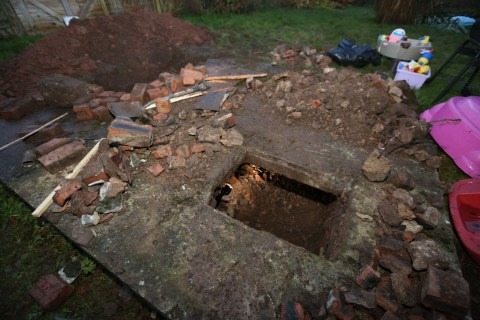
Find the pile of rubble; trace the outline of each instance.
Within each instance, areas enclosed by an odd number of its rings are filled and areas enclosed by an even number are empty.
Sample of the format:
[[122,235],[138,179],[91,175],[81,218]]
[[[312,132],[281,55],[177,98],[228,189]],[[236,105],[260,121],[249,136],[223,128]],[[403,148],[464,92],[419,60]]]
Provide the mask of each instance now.
[[[95,225],[110,220],[114,214],[122,210],[122,195],[131,185],[135,175],[142,171],[148,172],[156,178],[165,171],[186,168],[206,159],[214,152],[219,152],[224,148],[234,147],[243,145],[243,137],[235,128],[235,119],[233,114],[224,111],[217,113],[207,110],[194,110],[189,113],[185,111],[174,114],[169,98],[188,86],[196,85],[205,78],[205,67],[195,67],[189,64],[177,75],[162,73],[159,78],[147,84],[136,84],[130,93],[105,91],[101,87],[80,82],[72,78],[57,76],[44,81],[43,97],[48,101],[73,101],[73,111],[79,121],[89,120],[110,121],[106,139],[101,141],[97,155],[89,161],[78,177],[64,182],[58,189],[53,199],[56,205],[52,212],[70,213],[81,218],[83,226]],[[78,161],[86,150],[83,142],[66,137],[56,137],[35,148],[35,154],[39,156],[38,160],[49,172],[55,172],[68,165]]]
[[437,155],[437,147],[431,140],[427,139],[428,131],[427,125],[419,120],[415,111],[415,100],[412,104],[412,92],[402,83],[385,80],[378,74],[362,74],[347,68],[337,69],[329,67],[332,71],[319,74],[309,70],[304,70],[300,73],[291,71],[275,75],[267,81],[256,86],[256,93],[263,97],[276,113],[284,114],[286,124],[311,126],[315,130],[327,131],[334,138],[362,147],[375,147],[382,151],[382,154],[403,153],[433,168],[439,168],[442,159]]

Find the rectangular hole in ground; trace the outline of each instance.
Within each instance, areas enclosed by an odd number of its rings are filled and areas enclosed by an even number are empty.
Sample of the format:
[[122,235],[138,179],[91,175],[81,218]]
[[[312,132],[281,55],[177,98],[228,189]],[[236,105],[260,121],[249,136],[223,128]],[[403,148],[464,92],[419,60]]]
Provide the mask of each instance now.
[[335,195],[315,188],[252,164],[243,164],[215,190],[210,205],[253,228],[268,232],[291,243],[304,248],[315,254],[319,254],[328,249],[332,233],[333,221],[341,206]]

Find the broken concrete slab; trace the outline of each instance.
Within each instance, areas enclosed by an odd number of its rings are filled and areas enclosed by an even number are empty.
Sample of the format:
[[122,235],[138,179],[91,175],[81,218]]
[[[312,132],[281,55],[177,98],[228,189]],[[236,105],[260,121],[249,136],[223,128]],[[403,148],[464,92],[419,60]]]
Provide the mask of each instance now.
[[139,118],[143,116],[144,112],[142,104],[138,101],[132,101],[130,102],[112,102],[107,104],[109,111],[116,117],[135,118]]
[[112,143],[116,143],[133,147],[149,147],[152,143],[152,132],[153,128],[149,125],[141,125],[129,120],[117,118],[110,125],[108,129],[107,139]]

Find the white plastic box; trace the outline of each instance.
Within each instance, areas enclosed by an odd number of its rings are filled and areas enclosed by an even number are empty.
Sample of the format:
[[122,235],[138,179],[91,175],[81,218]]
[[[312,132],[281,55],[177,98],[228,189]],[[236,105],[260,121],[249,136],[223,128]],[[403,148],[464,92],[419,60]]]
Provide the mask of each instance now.
[[424,74],[412,72],[406,69],[404,69],[405,65],[409,63],[405,62],[399,62],[397,67],[396,74],[394,80],[397,81],[405,80],[409,85],[411,89],[420,89],[428,78],[430,78],[431,74],[430,70],[428,74]]

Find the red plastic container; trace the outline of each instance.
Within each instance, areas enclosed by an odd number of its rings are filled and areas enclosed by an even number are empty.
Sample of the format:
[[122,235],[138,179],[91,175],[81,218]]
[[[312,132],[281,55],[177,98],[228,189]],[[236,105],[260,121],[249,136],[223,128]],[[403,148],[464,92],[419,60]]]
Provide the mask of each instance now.
[[478,264],[480,264],[480,179],[467,179],[456,182],[452,187],[449,196],[449,202],[450,212],[454,227],[462,243],[467,251]]

